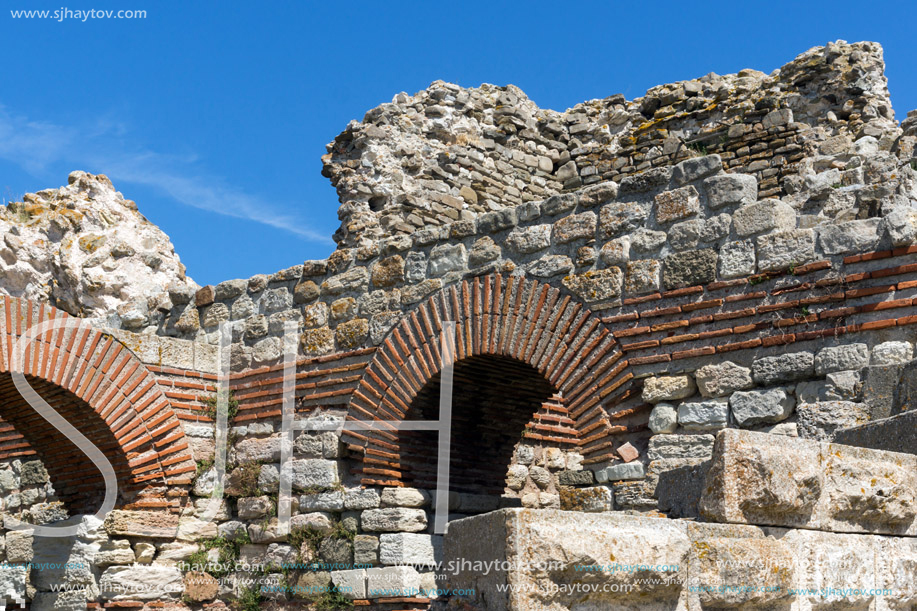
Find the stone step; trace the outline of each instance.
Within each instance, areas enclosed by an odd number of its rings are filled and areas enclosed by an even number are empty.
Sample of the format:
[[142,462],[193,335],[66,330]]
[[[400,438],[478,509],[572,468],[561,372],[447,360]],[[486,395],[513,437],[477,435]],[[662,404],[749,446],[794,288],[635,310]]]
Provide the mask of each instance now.
[[835,532],[872,533],[917,536],[917,455],[731,429],[726,429],[717,434],[712,461],[700,505],[701,515],[708,520],[725,523],[781,526]]
[[880,450],[917,454],[917,407],[910,411],[857,426],[836,431],[833,437],[833,442],[847,445]]
[[451,522],[444,541],[444,570],[449,588],[473,591],[478,603],[489,611],[525,611],[589,609],[691,611],[706,609],[805,610],[812,609],[912,609],[917,602],[917,538],[827,533],[808,530],[707,523],[630,515],[617,512],[587,513],[550,510],[506,509]]

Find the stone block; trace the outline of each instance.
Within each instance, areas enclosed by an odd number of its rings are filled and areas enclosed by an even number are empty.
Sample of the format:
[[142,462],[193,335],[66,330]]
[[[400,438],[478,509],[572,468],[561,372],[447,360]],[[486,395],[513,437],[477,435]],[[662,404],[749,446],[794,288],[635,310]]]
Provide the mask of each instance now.
[[837,430],[857,426],[863,424],[869,420],[869,410],[866,404],[848,401],[821,401],[814,403],[806,403],[798,404],[796,408],[797,418],[797,424],[800,436],[810,439],[821,440],[829,440]]
[[393,597],[399,597],[416,596],[420,587],[420,576],[416,569],[406,566],[377,568],[366,569],[367,586],[366,597],[370,599]]
[[756,202],[758,185],[755,176],[746,174],[723,174],[707,178],[703,183],[707,196],[708,207],[715,209],[733,205],[748,205]]
[[640,204],[636,202],[616,202],[604,205],[600,210],[598,225],[599,237],[603,239],[614,238],[632,231],[643,226],[648,216],[647,210]]
[[652,410],[649,418],[648,425],[650,429],[653,433],[674,433],[677,428],[677,411],[673,405],[666,403],[657,403]]
[[595,237],[596,225],[596,215],[591,210],[583,213],[567,216],[560,219],[553,225],[553,238],[556,244],[563,244],[582,239],[592,239]]
[[720,156],[715,154],[711,154],[698,157],[687,159],[675,165],[672,170],[672,181],[677,185],[686,184],[713,175],[722,170],[722,162]]
[[749,276],[755,272],[756,262],[756,257],[754,244],[749,241],[735,241],[724,244],[720,250],[718,262],[719,266],[719,275],[725,279],[729,279]]
[[434,247],[431,252],[428,264],[428,274],[432,277],[437,277],[442,276],[451,271],[459,271],[464,269],[466,254],[464,244],[441,244]]
[[137,565],[135,566],[117,566],[106,569],[102,574],[99,580],[99,589],[104,600],[121,601],[172,599],[179,598],[184,590],[183,576],[180,570],[175,566],[152,565]]
[[656,219],[659,224],[664,224],[694,216],[700,212],[699,194],[693,186],[689,186],[661,193],[655,197],[655,203]]
[[915,536],[917,528],[917,455],[880,451],[811,440],[728,429],[718,434],[701,509],[707,519],[720,522],[798,527],[829,532],[852,532]]
[[365,599],[367,595],[366,590],[366,571],[362,569],[354,569],[356,570],[334,571],[331,572],[331,580],[338,592],[345,598],[350,600]]
[[830,255],[865,252],[875,250],[880,234],[882,219],[878,218],[865,219],[849,221],[837,224],[823,224],[816,228],[819,238],[819,243],[823,252]]
[[787,269],[811,262],[815,260],[815,235],[812,229],[797,229],[789,231],[779,232],[758,237],[756,241],[758,265],[759,271],[771,271]]
[[345,490],[343,499],[345,508],[349,510],[361,510],[379,508],[381,501],[380,494],[375,490],[370,488],[368,489],[351,489]]
[[861,343],[831,347],[827,347],[819,350],[814,359],[815,371],[817,375],[822,376],[834,372],[850,370],[859,370],[869,365],[869,354],[868,345]]
[[907,363],[914,358],[914,347],[910,342],[904,341],[887,341],[873,347],[872,351],[870,364],[876,366],[899,364]]
[[594,475],[592,471],[585,468],[584,470],[574,471],[569,470],[558,473],[558,483],[563,486],[576,486],[591,485],[594,480]]
[[427,520],[425,512],[421,509],[403,508],[385,508],[383,509],[373,509],[365,511],[361,514],[362,530],[372,532],[417,532],[424,531],[427,526]]
[[506,240],[506,246],[513,251],[520,254],[529,254],[543,250],[549,247],[551,243],[551,233],[552,227],[549,223],[527,227],[519,227],[514,229],[508,236]]
[[663,273],[663,283],[666,289],[671,289],[712,282],[716,278],[717,264],[717,254],[715,249],[701,249],[672,254],[665,258]]
[[609,466],[596,472],[596,480],[600,483],[628,480],[635,480],[645,478],[645,467],[643,463],[637,462],[631,462],[629,463],[621,463]]
[[621,293],[623,275],[620,268],[612,267],[606,269],[586,272],[579,274],[574,274],[564,277],[562,281],[563,285],[587,302],[603,301],[619,297]]
[[442,537],[437,535],[409,533],[380,534],[379,541],[379,561],[385,565],[434,566],[437,562],[442,561]]
[[424,491],[414,488],[387,488],[383,489],[381,496],[381,507],[422,507],[427,505],[430,499],[428,494]]
[[660,277],[661,263],[653,259],[645,259],[627,263],[626,268],[626,274],[624,284],[624,290],[631,294],[640,294],[657,291],[660,285]]
[[317,459],[300,459],[291,461],[291,478],[293,489],[302,491],[312,488],[331,488],[339,483],[338,465],[336,461]]
[[790,206],[778,200],[762,200],[762,201],[743,206],[736,210],[733,214],[733,226],[738,236],[745,237],[766,232],[792,230],[796,228],[796,211]]
[[516,215],[513,208],[507,208],[505,209],[487,213],[478,217],[477,222],[477,229],[478,233],[493,233],[507,229],[516,225],[517,221]]
[[676,459],[682,460],[689,459],[709,459],[712,455],[715,437],[710,434],[691,434],[689,435],[656,435],[650,438],[648,452],[649,461]]
[[379,563],[378,553],[380,541],[378,536],[360,534],[354,537],[354,563],[358,565],[373,565]]
[[178,516],[171,514],[155,511],[113,510],[105,517],[104,526],[107,533],[112,536],[119,536],[153,538],[164,538],[171,539],[175,537],[178,531]]
[[754,380],[761,385],[772,385],[795,381],[812,377],[814,373],[814,355],[809,352],[795,352],[769,357],[765,357],[755,360],[752,366],[752,375]]
[[728,424],[729,404],[725,399],[712,399],[703,401],[684,402],[679,405],[677,411],[679,425],[689,431],[710,431],[722,429]]
[[792,412],[795,405],[795,398],[787,393],[784,389],[776,388],[763,391],[742,391],[736,392],[729,397],[729,404],[736,424],[742,427],[747,427],[765,423],[775,423],[786,419]]
[[656,403],[667,401],[682,399],[692,396],[696,391],[696,387],[693,379],[690,376],[682,375],[680,376],[660,376],[648,378],[644,381],[642,396],[643,400],[649,403]]
[[730,361],[724,361],[719,363],[706,365],[695,371],[695,377],[700,394],[706,397],[717,397],[726,396],[738,390],[746,390],[754,385],[751,374],[751,369],[739,365]]

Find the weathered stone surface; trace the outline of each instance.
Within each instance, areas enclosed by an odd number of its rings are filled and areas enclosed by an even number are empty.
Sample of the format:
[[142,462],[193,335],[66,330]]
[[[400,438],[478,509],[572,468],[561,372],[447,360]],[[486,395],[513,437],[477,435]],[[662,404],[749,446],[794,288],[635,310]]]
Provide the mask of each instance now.
[[657,403],[652,410],[649,418],[648,425],[651,431],[655,433],[673,433],[677,428],[677,411],[673,405],[666,403]]
[[570,258],[564,255],[546,255],[538,260],[528,267],[529,274],[541,278],[547,278],[567,273],[573,270],[574,266]]
[[596,480],[600,483],[628,480],[642,479],[645,475],[645,466],[639,462],[631,462],[629,463],[622,463],[609,466],[596,472]]
[[433,248],[431,252],[428,267],[428,272],[431,277],[437,277],[442,276],[449,272],[464,269],[466,254],[464,244],[442,244]]
[[363,569],[353,569],[355,570],[331,571],[331,577],[332,583],[344,598],[352,600],[366,598],[367,594],[366,587],[366,571]]
[[563,278],[563,285],[587,302],[601,301],[615,298],[620,296],[623,277],[620,268],[612,267],[606,269],[570,275]]
[[178,516],[162,512],[146,511],[112,510],[105,519],[104,528],[109,535],[116,535],[134,537],[157,538],[172,538],[177,534],[179,522]]
[[718,434],[706,493],[700,508],[707,518],[722,522],[768,524],[837,532],[863,532],[912,535],[917,533],[917,456],[859,448],[809,440],[729,429]]
[[786,269],[811,262],[815,260],[815,235],[812,229],[798,229],[789,231],[775,233],[758,237],[756,241],[757,247],[758,267],[760,271],[769,271]]
[[744,237],[766,232],[792,230],[796,228],[796,211],[788,205],[778,200],[764,200],[741,207],[733,213],[733,226],[737,235]]
[[684,184],[698,180],[716,173],[722,170],[722,163],[720,155],[712,154],[688,159],[677,164],[672,169],[672,180],[676,185]]
[[914,347],[910,342],[900,341],[890,341],[884,342],[873,347],[872,351],[870,364],[878,366],[898,364],[906,363],[914,358]]
[[304,490],[317,487],[331,488],[339,482],[339,476],[336,461],[316,459],[300,459],[291,461],[291,479],[294,490]]
[[857,426],[869,421],[869,412],[867,406],[862,403],[847,401],[820,401],[822,402],[798,404],[796,408],[800,436],[808,439],[825,440],[830,439],[834,432],[840,429]]
[[381,507],[423,507],[429,503],[429,495],[424,491],[414,488],[403,488],[384,488],[381,495]]
[[437,562],[442,560],[442,537],[434,535],[409,533],[380,534],[379,561],[385,565],[434,566]]
[[917,241],[917,209],[904,206],[898,206],[889,214],[883,219],[886,231],[893,246],[904,246],[912,244]]
[[179,598],[184,590],[184,585],[181,571],[176,567],[156,565],[138,565],[129,567],[123,566],[110,567],[104,571],[99,580],[99,587],[103,598],[107,600],[119,601],[126,600],[150,600]]
[[736,392],[729,397],[729,404],[735,421],[739,426],[746,427],[764,423],[775,423],[786,419],[791,414],[796,400],[783,389],[775,388],[763,391]]
[[749,241],[737,241],[724,244],[720,251],[718,260],[719,266],[719,273],[722,278],[729,279],[748,276],[754,273],[756,265],[756,261],[755,248],[753,243]]
[[600,238],[605,239],[613,238],[634,230],[643,225],[648,215],[647,210],[637,202],[618,202],[604,205],[600,210],[598,227]]
[[814,373],[814,357],[812,353],[806,352],[796,352],[783,354],[771,357],[766,357],[755,360],[752,366],[752,375],[754,380],[761,385],[770,385],[790,382],[811,377]]
[[827,347],[819,350],[815,357],[814,363],[816,375],[822,376],[834,372],[848,370],[858,370],[869,365],[869,354],[868,345],[861,343],[831,347]]
[[647,378],[644,383],[642,394],[643,400],[649,403],[656,403],[687,398],[695,393],[696,387],[693,379],[688,376],[659,376],[657,377]]
[[529,254],[543,250],[549,247],[551,243],[551,224],[543,224],[527,227],[520,227],[513,230],[506,239],[506,243],[509,248],[515,252],[522,254]]
[[665,258],[663,270],[663,283],[666,289],[671,289],[711,282],[716,279],[717,261],[717,252],[713,249],[701,249],[673,254]]
[[738,390],[744,390],[750,388],[754,385],[751,374],[751,369],[739,365],[730,361],[724,361],[720,363],[706,365],[698,369],[695,373],[695,377],[699,391],[704,397],[717,397],[726,396]]
[[828,224],[820,225],[817,229],[820,246],[826,254],[831,255],[864,252],[874,250],[880,237],[879,233],[883,219],[873,218],[869,219],[855,220],[837,224]]
[[183,596],[193,602],[202,602],[215,599],[219,593],[219,582],[212,576],[207,573],[192,571],[184,574],[184,589]]
[[[518,509],[505,510],[452,522],[445,543],[446,558],[464,558],[471,564],[449,578],[449,587],[473,589],[479,601],[486,600],[487,611],[508,611],[512,609],[631,608],[653,604],[662,609],[678,601],[682,588],[677,582],[687,576],[687,556],[690,543],[683,527],[667,520],[629,516],[613,513],[592,513]],[[610,559],[622,565],[646,565],[648,570],[635,572],[604,570]],[[585,581],[599,586],[596,592],[587,592],[570,586]],[[495,569],[486,573],[471,569],[475,562],[486,562]],[[498,585],[507,583],[533,586],[498,589]],[[527,541],[525,546],[513,545],[511,541]],[[595,567],[599,569],[583,571],[581,567]],[[548,583],[555,587],[538,587]]]
[[700,212],[699,194],[693,186],[689,186],[664,192],[655,197],[656,219],[659,224],[663,224],[693,216]]
[[683,402],[678,407],[678,422],[680,426],[689,431],[704,431],[717,430],[726,426],[728,422],[729,405],[725,399],[713,399],[704,401]]
[[362,512],[361,523],[363,530],[373,532],[419,532],[425,530],[427,526],[427,520],[425,512],[421,509],[403,508],[386,508],[382,509],[373,509]]
[[712,454],[715,436],[708,434],[690,434],[688,435],[656,435],[650,438],[648,453],[648,458],[652,461],[674,459],[708,459]]
[[366,569],[367,584],[366,589],[366,595],[369,599],[395,597],[415,596],[420,589],[420,575],[413,567],[403,566],[396,567],[376,568]]
[[757,180],[753,175],[743,174],[724,174],[707,178],[703,183],[707,196],[707,204],[714,209],[732,205],[744,205],[751,204],[757,201],[757,193],[758,187]]
[[556,243],[561,244],[567,243],[581,239],[591,239],[595,237],[596,223],[596,215],[591,210],[583,213],[565,217],[557,221],[553,227],[553,238]]
[[624,288],[626,292],[636,294],[641,294],[658,290],[661,265],[659,261],[652,259],[648,259],[629,262],[626,267],[626,272],[624,284]]

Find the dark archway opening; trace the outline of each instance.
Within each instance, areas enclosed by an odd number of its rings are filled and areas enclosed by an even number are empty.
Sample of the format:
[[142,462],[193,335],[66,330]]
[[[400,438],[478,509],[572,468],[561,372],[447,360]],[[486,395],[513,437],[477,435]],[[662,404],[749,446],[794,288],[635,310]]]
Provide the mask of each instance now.
[[[554,394],[555,389],[539,372],[526,363],[505,357],[487,356],[474,356],[457,362],[454,367],[450,477],[450,490],[457,492],[477,494],[500,495],[504,490],[506,473],[515,447],[542,404]],[[418,488],[435,489],[436,483],[438,432],[400,432],[402,470],[404,484]],[[438,372],[422,389],[412,403],[407,420],[435,420],[439,418],[441,376]]]
[[[2,373],[0,377],[0,418],[23,436],[34,455],[24,454],[20,448],[18,458],[23,461],[38,459],[44,464],[58,500],[63,501],[71,515],[95,513],[101,505],[105,491],[104,481],[100,472],[84,453],[68,438],[39,415],[18,392],[9,373]],[[109,460],[118,476],[119,488],[119,504],[125,491],[121,489],[126,475],[131,472],[128,460],[109,426],[90,405],[66,389],[36,377],[26,376],[30,384],[44,400],[97,447]]]

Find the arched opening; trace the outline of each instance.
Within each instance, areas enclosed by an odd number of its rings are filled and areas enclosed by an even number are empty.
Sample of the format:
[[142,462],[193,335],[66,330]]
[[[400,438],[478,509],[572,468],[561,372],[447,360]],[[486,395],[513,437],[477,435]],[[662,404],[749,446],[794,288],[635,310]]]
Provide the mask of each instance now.
[[[511,461],[514,448],[541,407],[556,391],[551,384],[536,370],[527,364],[511,358],[477,354],[454,363],[450,473],[450,490],[457,492],[477,494],[500,495],[504,490],[506,471]],[[405,485],[433,490],[436,486],[438,432],[401,432],[399,436]],[[424,385],[411,404],[407,420],[439,420],[441,374],[437,373]]]
[[[18,391],[9,372],[0,375],[0,418],[25,438],[17,446],[15,456],[23,462],[36,459],[41,460],[47,472],[57,500],[63,501],[70,514],[95,513],[101,505],[105,490],[102,474],[83,452],[68,438],[38,414]],[[33,389],[53,408],[88,439],[109,459],[119,479],[119,501],[127,490],[121,484],[127,480],[131,471],[127,456],[109,426],[91,406],[70,391],[45,380],[32,376],[25,376]]]

